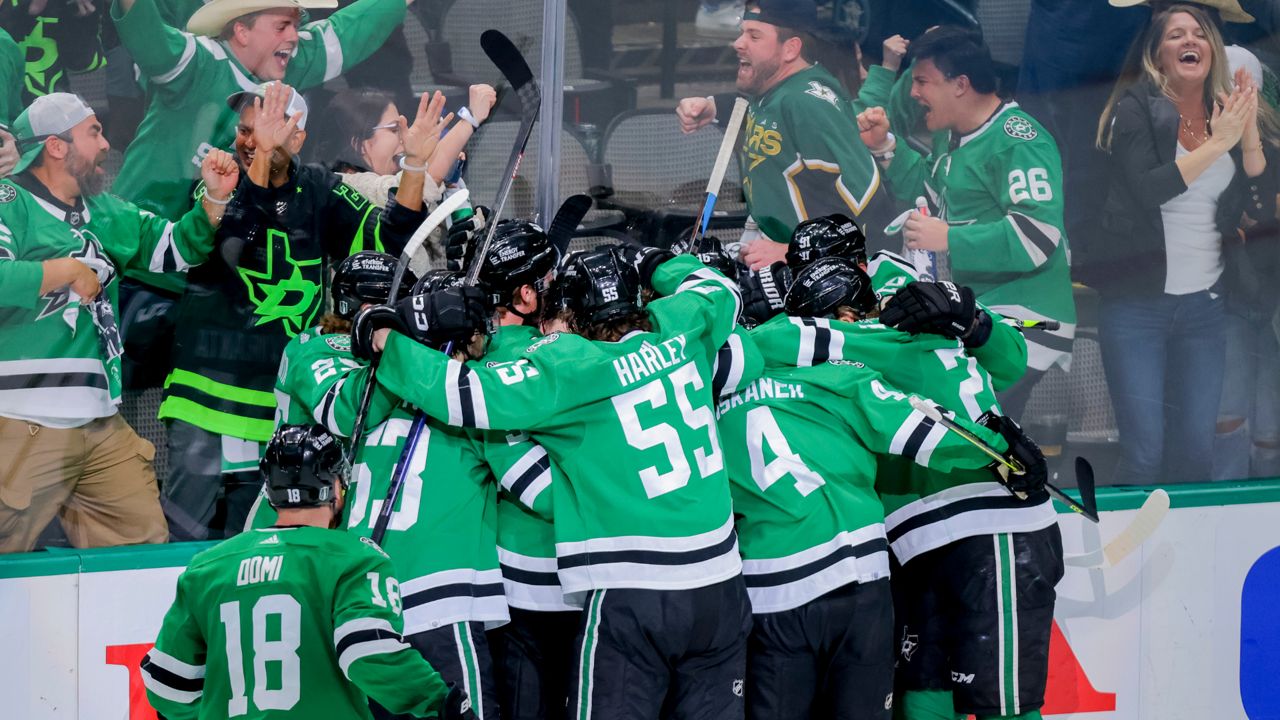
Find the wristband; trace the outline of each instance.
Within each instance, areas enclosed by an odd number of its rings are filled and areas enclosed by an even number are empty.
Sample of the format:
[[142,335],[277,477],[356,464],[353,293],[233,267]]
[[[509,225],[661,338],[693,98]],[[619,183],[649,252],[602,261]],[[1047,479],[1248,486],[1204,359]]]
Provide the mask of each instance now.
[[234,193],[228,195],[227,199],[219,200],[208,193],[207,187],[203,192],[202,199],[206,200],[212,204],[219,206],[224,206],[228,205]]
[[406,157],[402,155],[399,159],[398,164],[401,170],[408,172],[426,172],[428,166],[424,164],[420,166],[416,166],[406,163]]
[[473,116],[468,107],[464,106],[457,112],[457,117],[469,123],[474,129],[478,129],[482,123]]
[[887,134],[887,141],[885,145],[877,149],[869,149],[872,156],[878,160],[890,160],[894,157],[896,146],[896,138],[892,132]]

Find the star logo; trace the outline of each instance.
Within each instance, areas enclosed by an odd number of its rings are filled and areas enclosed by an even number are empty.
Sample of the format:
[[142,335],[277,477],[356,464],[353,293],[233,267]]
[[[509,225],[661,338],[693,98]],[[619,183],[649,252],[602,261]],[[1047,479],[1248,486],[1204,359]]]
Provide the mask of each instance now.
[[804,92],[829,103],[834,107],[838,107],[839,99],[837,95],[828,87],[816,81],[811,81],[809,84],[809,89]]
[[[116,277],[115,266],[105,254],[98,239],[91,231],[69,228],[70,232],[80,239],[81,247],[68,256],[78,259],[98,272],[101,287],[106,288]],[[53,315],[66,307],[70,299],[70,286],[64,286],[49,291],[40,297],[47,303],[38,315],[37,320]]]
[[1028,119],[1016,115],[1008,118],[1005,123],[1003,128],[1006,133],[1012,137],[1027,140],[1032,140],[1037,137],[1038,133],[1034,127]]
[[[267,239],[268,247],[266,270],[261,272],[239,267],[238,272],[248,291],[249,298],[255,306],[254,315],[258,316],[254,326],[259,326],[278,321],[290,339],[308,328],[318,309],[321,286],[303,275],[302,268],[321,265],[322,259],[293,260],[287,233],[270,228]],[[277,260],[277,248],[283,248],[284,260]]]
[[9,203],[16,199],[17,195],[16,189],[10,185],[6,184],[0,184],[0,203]]

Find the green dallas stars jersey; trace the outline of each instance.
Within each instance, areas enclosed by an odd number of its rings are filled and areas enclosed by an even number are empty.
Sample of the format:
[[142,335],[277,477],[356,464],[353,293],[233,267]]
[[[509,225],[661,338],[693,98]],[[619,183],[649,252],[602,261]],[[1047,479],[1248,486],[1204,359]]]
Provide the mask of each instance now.
[[892,193],[904,201],[927,194],[939,217],[949,222],[949,254],[955,282],[970,286],[981,301],[996,312],[1019,319],[1047,319],[1062,322],[1061,329],[1051,332],[1037,329],[1028,331],[1029,367],[1044,371],[1056,363],[1068,367],[1076,317],[1069,270],[1070,253],[1064,232],[1061,161],[1054,139],[1014,102],[1007,103],[980,128],[959,138],[947,133],[935,133],[933,151],[927,161],[902,141],[885,173]]
[[[755,614],[793,609],[850,582],[869,582],[890,575],[883,506],[875,491],[876,453],[892,453],[917,464],[942,471],[958,468],[980,469],[991,462],[986,455],[915,410],[902,393],[885,384],[881,376],[860,362],[836,360],[806,368],[776,368],[718,405],[718,420],[728,465],[746,584]],[[998,434],[960,419],[963,425],[998,449],[1007,447]]]
[[739,157],[744,189],[751,214],[767,237],[779,243],[789,242],[793,229],[803,220],[839,212],[856,217],[863,227],[882,228],[892,219],[891,200],[881,189],[880,170],[856,133],[856,120],[849,101],[838,81],[823,67],[815,65],[792,76],[751,102],[745,122],[745,131]]
[[[230,149],[234,138],[238,114],[226,105],[226,98],[234,92],[254,89],[262,80],[250,74],[221,41],[180,31],[165,24],[157,10],[158,0],[137,0],[127,14],[114,2],[110,11],[123,45],[129,50],[148,86],[149,106],[135,138],[126,151],[123,166],[113,186],[115,191],[164,217],[177,217],[190,206],[190,192],[202,160],[211,148]],[[332,79],[369,56],[405,17],[404,0],[360,0],[324,19],[299,29],[297,46],[283,80],[302,92]]]
[[[768,367],[806,367],[838,359],[861,362],[879,372],[895,388],[930,398],[962,420],[975,421],[983,412],[1000,410],[986,370],[964,352],[961,342],[936,335],[910,335],[888,328],[873,320],[851,323],[828,319],[788,317],[780,315],[751,331]],[[1046,493],[1024,501],[1014,497],[987,469],[939,472],[922,468],[903,458],[885,457],[879,465],[876,484],[886,511],[886,530],[891,547],[900,563],[905,563],[917,555],[961,538],[1001,532],[1024,532],[1041,529],[1056,522],[1056,514]]]
[[[116,413],[121,393],[120,358],[124,349],[115,320],[119,272],[129,267],[164,272],[180,271],[203,260],[212,248],[214,230],[202,208],[195,207],[174,224],[109,194],[87,197],[77,209],[64,207],[28,174],[0,183],[0,286],[4,290],[0,305],[0,415],[69,427]],[[40,294],[44,260],[74,256],[97,270],[103,289],[96,302],[87,305],[72,301],[68,286]]]
[[140,665],[151,706],[171,720],[238,718],[370,718],[368,696],[393,712],[426,716],[438,713],[448,688],[417,651],[402,641],[400,592],[390,560],[376,547],[343,532],[313,527],[270,528],[240,535],[197,555],[178,579],[175,601],[165,616],[156,644]]
[[[1027,343],[1022,332],[1015,327],[1012,322],[978,302],[979,307],[993,319],[993,330],[987,342],[979,348],[965,349],[967,353],[977,360],[990,375],[994,390],[1003,391],[1010,387],[1026,373],[1028,352]],[[918,280],[917,271],[907,259],[888,251],[880,251],[872,255],[866,269],[878,297],[883,301],[910,282]]]
[[653,332],[635,331],[617,342],[593,342],[576,335],[551,334],[528,346],[516,361],[494,364],[457,362],[395,333],[389,338],[378,377],[391,390],[434,416],[453,424],[496,429],[524,429],[541,444],[564,473],[563,481],[552,484],[558,566],[567,601],[578,606],[589,590],[609,588],[686,589],[712,585],[740,573],[729,491],[713,410],[711,363],[733,329],[741,301],[734,286],[691,256],[679,256],[660,265],[652,282],[660,298],[648,306]]

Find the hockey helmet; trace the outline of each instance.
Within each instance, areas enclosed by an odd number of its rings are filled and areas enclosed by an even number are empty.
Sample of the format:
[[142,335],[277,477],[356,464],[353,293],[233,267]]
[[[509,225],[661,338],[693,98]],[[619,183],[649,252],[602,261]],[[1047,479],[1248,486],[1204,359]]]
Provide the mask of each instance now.
[[[363,304],[386,304],[398,262],[392,255],[369,251],[360,251],[342,260],[337,266],[332,284],[335,313],[343,318],[351,319]],[[401,287],[413,287],[417,280],[413,272],[406,267]]]
[[265,481],[265,490],[270,504],[276,508],[305,508],[331,504],[336,500],[332,483],[341,477],[342,453],[339,444],[329,432],[319,425],[282,425],[275,433],[268,444],[260,465]]
[[827,257],[818,260],[807,267],[796,276],[785,298],[785,309],[789,315],[807,317],[833,317],[839,307],[848,307],[864,317],[876,309],[877,299],[869,277],[853,260],[842,257]]
[[692,228],[671,245],[671,251],[676,254],[692,254],[704,264],[720,272],[731,280],[737,280],[739,271],[738,264],[726,251],[722,241],[714,236],[703,236],[694,248],[690,247]]
[[465,282],[465,277],[461,272],[443,269],[436,269],[426,272],[413,286],[413,294],[428,294],[439,290],[462,286]]
[[481,265],[478,280],[482,289],[492,296],[495,306],[510,307],[512,292],[524,285],[531,285],[540,296],[546,289],[546,277],[557,265],[558,253],[549,241],[543,228],[532,222],[508,219],[499,222]]
[[639,275],[634,265],[623,258],[614,245],[577,256],[567,270],[562,292],[564,307],[573,312],[575,323],[580,327],[588,324],[604,322],[622,318],[641,309],[643,305]]
[[784,300],[792,282],[792,269],[782,262],[777,262],[753,272],[742,265],[738,274],[738,282],[743,302],[740,323],[749,329],[764,323],[784,310]]
[[849,259],[860,265],[865,265],[867,261],[866,237],[856,222],[847,216],[837,213],[808,220],[799,224],[793,232],[786,255],[786,263],[797,273],[817,260],[827,257],[841,257]]

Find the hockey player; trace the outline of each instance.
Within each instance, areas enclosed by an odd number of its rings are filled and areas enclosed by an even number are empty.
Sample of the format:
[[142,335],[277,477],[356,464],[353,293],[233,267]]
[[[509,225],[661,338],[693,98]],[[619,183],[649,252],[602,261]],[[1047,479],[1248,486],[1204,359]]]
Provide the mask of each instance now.
[[[575,259],[573,287],[566,289],[576,334],[551,334],[528,346],[515,360],[494,365],[456,362],[393,331],[387,339],[378,380],[431,415],[456,425],[528,431],[564,471],[564,481],[553,484],[557,562],[568,601],[585,606],[574,655],[578,676],[570,710],[575,717],[646,718],[659,717],[742,718],[745,644],[750,618],[734,532],[730,496],[713,411],[710,368],[716,352],[731,333],[739,307],[738,295],[726,279],[687,255],[672,259],[664,250],[625,247],[588,253]],[[474,316],[479,294],[469,287],[421,299],[428,325],[445,326]],[[641,289],[653,290],[660,298],[642,307]]]
[[889,303],[897,307],[882,318],[883,323],[910,333],[934,333],[961,340],[967,352],[977,360],[989,374],[996,391],[1005,390],[1015,384],[1026,372],[1027,344],[1022,334],[1001,316],[976,302],[972,289],[948,283],[925,283],[917,281],[917,271],[905,258],[888,251],[877,251],[868,261],[865,236],[855,221],[843,215],[835,214],[802,222],[793,233],[786,257],[788,266],[795,274],[823,257],[842,257],[852,260],[869,275],[882,307]]
[[956,283],[972,286],[979,300],[997,312],[1022,319],[1055,320],[1061,322],[1060,330],[1028,330],[1029,370],[1015,386],[1002,393],[1001,402],[1007,413],[1018,418],[1038,378],[1054,364],[1068,365],[1076,315],[1069,272],[1069,251],[1063,227],[1062,169],[1054,139],[1014,102],[1006,102],[996,94],[996,76],[989,53],[979,38],[965,29],[933,28],[913,44],[913,97],[926,108],[925,120],[935,139],[928,159],[891,137],[887,117],[880,107],[864,111],[858,119],[862,140],[873,150],[895,196],[905,201],[925,195],[936,208],[935,218],[913,212],[903,230],[909,248],[948,253]]
[[[326,264],[363,249],[399,251],[423,218],[422,190],[425,172],[405,171],[397,201],[381,210],[319,166],[302,166],[295,159],[306,138],[307,107],[301,96],[288,86],[276,82],[232,95],[226,103],[241,112],[236,147],[244,172],[209,261],[187,273],[190,284],[177,307],[174,362],[158,417],[167,420],[172,469],[163,496],[172,535],[183,540],[239,531],[258,489],[252,469],[257,460],[259,444],[271,436],[276,403],[272,390],[282,351],[290,338],[314,325],[324,303]],[[409,166],[421,168],[436,143],[440,126],[438,107],[429,108],[425,96],[411,128],[400,127]],[[215,523],[215,509],[222,494],[226,513]]]
[[178,579],[175,599],[165,618],[155,645],[141,661],[141,672],[151,706],[171,720],[202,718],[370,718],[368,698],[415,717],[473,718],[466,694],[456,685],[451,688],[401,637],[401,592],[390,560],[376,545],[330,528],[342,506],[341,452],[335,438],[318,426],[283,426],[269,444],[261,465],[271,503],[279,512],[278,525],[238,536],[197,555]]
[[[890,718],[894,659],[888,551],[883,508],[875,491],[876,453],[901,455],[906,461],[943,471],[958,467],[976,469],[989,465],[991,459],[955,434],[947,433],[910,405],[905,396],[862,362],[837,360],[801,368],[789,367],[790,357],[773,357],[774,364],[761,378],[720,404],[718,419],[727,459],[746,581],[755,618],[748,657],[747,700],[749,718]],[[850,260],[829,257],[801,274],[787,296],[787,312],[793,316],[857,321],[876,313],[876,298],[867,275]],[[1004,449],[1005,440],[986,428],[961,420],[957,421],[997,449]],[[1008,455],[1034,459],[1042,473],[1044,460],[1024,442]]]
[[[954,710],[986,717],[1018,717],[1041,706],[1047,669],[1048,644],[1056,584],[1062,573],[1061,544],[1052,503],[1043,489],[1044,473],[1011,475],[1000,484],[986,471],[957,470],[943,474],[892,456],[880,460],[876,485],[886,512],[886,532],[895,561],[893,582],[900,655],[896,676],[907,720],[941,717]],[[770,367],[785,358],[789,365],[807,366],[835,359],[858,360],[877,370],[896,388],[930,397],[963,419],[989,424],[1010,443],[1023,434],[1009,418],[993,414],[999,407],[986,375],[957,340],[930,334],[911,336],[869,319],[854,323],[833,319],[777,317],[751,333]]]
[[168,535],[151,461],[155,448],[131,429],[118,412],[122,389],[120,361],[122,344],[117,323],[119,274],[127,268],[177,272],[204,260],[213,245],[213,236],[239,172],[229,155],[220,151],[209,154],[200,170],[208,188],[207,199],[176,222],[167,221],[103,191],[103,164],[109,147],[94,111],[75,95],[54,92],[38,99],[19,116],[14,127],[23,151],[16,175],[0,183],[0,386],[0,457],[5,458],[6,476],[0,496],[0,553],[31,551],[40,533],[57,514],[73,546],[92,547],[165,541]]

